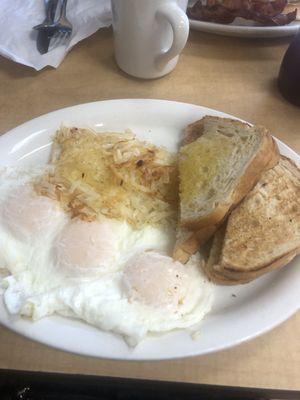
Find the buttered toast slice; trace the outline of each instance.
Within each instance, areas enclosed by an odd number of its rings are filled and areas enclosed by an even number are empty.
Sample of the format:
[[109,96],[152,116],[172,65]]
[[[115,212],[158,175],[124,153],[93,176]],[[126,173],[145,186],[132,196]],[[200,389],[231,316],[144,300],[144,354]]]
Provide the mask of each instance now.
[[263,127],[251,126],[240,121],[210,116],[206,116],[201,120],[189,126],[186,131],[184,141],[179,153],[180,226],[196,231],[202,227],[211,225],[222,220],[228,211],[244,197],[259,179],[263,171],[274,166],[278,162],[279,154],[276,144],[267,130]]
[[214,233],[222,221],[235,206],[239,203],[258,181],[263,171],[273,167],[279,161],[279,154],[277,146],[269,132],[263,127],[254,126],[235,120],[210,116],[206,116],[193,124],[189,125],[186,129],[182,146],[179,152],[179,178],[180,212],[178,234],[178,239],[173,254],[174,258],[184,262]]
[[236,284],[248,282],[270,271],[284,266],[300,252],[300,170],[294,162],[282,156],[278,164],[263,174],[260,180],[243,201],[231,214],[220,230],[215,235],[208,262],[205,267],[205,271],[213,281],[224,284]]

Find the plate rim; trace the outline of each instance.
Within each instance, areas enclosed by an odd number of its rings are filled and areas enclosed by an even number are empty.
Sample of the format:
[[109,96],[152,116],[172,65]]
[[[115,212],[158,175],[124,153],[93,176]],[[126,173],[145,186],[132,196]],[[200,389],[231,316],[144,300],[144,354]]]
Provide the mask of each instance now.
[[292,36],[296,34],[300,28],[300,21],[296,21],[292,24],[280,26],[264,26],[238,25],[222,24],[214,22],[196,20],[191,18],[189,18],[190,27],[193,29],[204,32],[217,34],[221,34],[225,36],[233,35],[237,37],[262,38],[277,38],[281,37]]

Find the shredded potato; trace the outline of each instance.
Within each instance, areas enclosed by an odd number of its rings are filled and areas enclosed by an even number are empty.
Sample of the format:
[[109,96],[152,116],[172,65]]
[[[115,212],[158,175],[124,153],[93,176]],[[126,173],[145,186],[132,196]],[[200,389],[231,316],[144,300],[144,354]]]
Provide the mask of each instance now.
[[79,217],[85,220],[93,220],[102,215],[121,220],[125,220],[135,227],[141,227],[147,224],[169,224],[175,221],[177,214],[177,170],[175,156],[170,154],[167,150],[138,140],[132,133],[104,133],[98,134],[92,130],[62,127],[56,134],[53,145],[51,160],[52,168],[35,185],[37,192],[60,201],[64,209],[71,213],[72,217]]

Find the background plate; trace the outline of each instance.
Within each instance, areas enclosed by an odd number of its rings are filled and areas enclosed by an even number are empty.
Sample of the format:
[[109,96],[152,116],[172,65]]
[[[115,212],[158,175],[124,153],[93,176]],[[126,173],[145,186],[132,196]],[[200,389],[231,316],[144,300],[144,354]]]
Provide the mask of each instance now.
[[296,34],[300,28],[300,21],[295,21],[288,25],[282,26],[276,26],[264,27],[255,25],[249,21],[240,18],[240,19],[237,18],[233,23],[229,24],[223,24],[201,21],[194,20],[190,19],[190,27],[195,30],[210,33],[226,36],[244,37],[253,38],[277,38],[281,37],[292,36]]
[[[126,360],[157,360],[198,355],[216,351],[241,343],[267,331],[284,321],[299,309],[300,301],[300,265],[298,257],[286,268],[268,274],[246,285],[227,287],[215,286],[215,302],[212,310],[204,319],[199,337],[194,341],[187,332],[177,331],[161,336],[147,339],[133,349],[129,348],[119,336],[101,331],[80,321],[53,316],[33,323],[29,320],[13,317],[8,314],[0,298],[0,323],[12,330],[39,342],[67,351],[92,356]],[[83,127],[91,127],[100,131],[110,130],[123,131],[127,128],[132,129],[138,137],[151,141],[156,144],[165,146],[172,151],[176,151],[184,128],[188,124],[206,115],[229,116],[220,112],[199,106],[161,100],[139,100],[131,99],[96,102],[63,109],[45,115],[30,121],[14,129],[0,137],[0,165],[34,165],[47,163],[49,155],[52,136],[61,123]],[[300,157],[280,141],[277,141],[282,153],[299,162]]]

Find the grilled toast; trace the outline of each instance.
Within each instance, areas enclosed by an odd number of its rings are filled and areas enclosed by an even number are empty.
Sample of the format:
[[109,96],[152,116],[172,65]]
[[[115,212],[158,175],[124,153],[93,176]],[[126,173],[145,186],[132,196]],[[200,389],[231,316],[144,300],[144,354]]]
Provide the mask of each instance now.
[[208,261],[204,268],[206,273],[213,281],[223,284],[238,284],[248,282],[268,272],[286,265],[290,261],[300,252],[300,170],[295,163],[282,155],[279,162],[274,168],[265,172],[259,181],[235,210],[231,214],[219,231],[215,234]]

